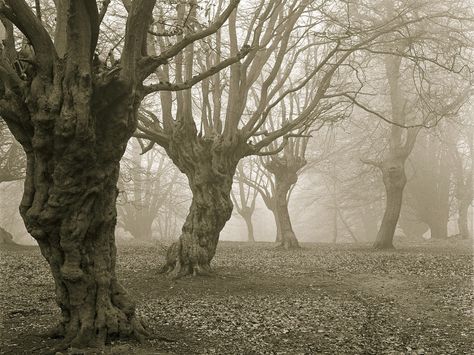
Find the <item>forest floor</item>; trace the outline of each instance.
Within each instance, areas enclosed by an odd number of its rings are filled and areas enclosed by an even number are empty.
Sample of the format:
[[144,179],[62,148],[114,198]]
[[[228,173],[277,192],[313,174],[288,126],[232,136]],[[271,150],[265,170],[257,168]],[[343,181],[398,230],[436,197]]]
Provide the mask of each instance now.
[[[131,342],[116,342],[105,349],[104,354],[422,354],[474,354],[474,299],[472,245],[460,240],[456,242],[428,242],[412,245],[399,245],[397,250],[385,252],[371,250],[368,245],[303,244],[302,250],[286,251],[277,249],[270,243],[220,243],[213,265],[217,275],[210,277],[187,277],[173,282],[156,272],[164,258],[164,246],[119,246],[118,277],[138,302],[138,312],[154,335],[143,344]],[[53,279],[37,247],[9,247],[0,251],[0,302],[2,322],[0,326],[0,354],[48,354],[55,342],[40,335],[59,318],[59,311],[54,301]]]

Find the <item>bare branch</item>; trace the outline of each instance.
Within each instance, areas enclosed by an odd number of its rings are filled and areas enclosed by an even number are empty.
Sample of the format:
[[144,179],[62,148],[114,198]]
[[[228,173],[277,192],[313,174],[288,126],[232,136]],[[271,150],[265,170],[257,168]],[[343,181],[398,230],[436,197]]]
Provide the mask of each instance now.
[[[166,64],[169,59],[175,56],[179,53],[186,47],[192,43],[208,36],[219,30],[219,29],[238,5],[241,0],[231,0],[230,4],[218,18],[208,27],[204,30],[187,35],[179,42],[175,44],[157,56],[151,56],[143,58],[140,62],[140,78],[144,79],[152,73],[161,65]],[[143,21],[143,18],[139,20]]]
[[241,60],[246,55],[250,52],[251,48],[245,45],[235,57],[229,58],[212,67],[208,70],[192,77],[193,78],[182,83],[165,83],[161,82],[157,84],[154,84],[146,86],[144,88],[145,95],[155,92],[160,91],[179,91],[189,89],[196,84],[209,77],[215,74],[225,68]]

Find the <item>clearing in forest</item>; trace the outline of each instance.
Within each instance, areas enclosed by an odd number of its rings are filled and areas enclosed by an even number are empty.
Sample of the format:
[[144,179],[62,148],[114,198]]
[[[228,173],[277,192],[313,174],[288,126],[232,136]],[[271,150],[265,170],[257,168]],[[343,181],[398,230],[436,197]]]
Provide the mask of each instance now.
[[[363,245],[304,244],[301,250],[283,251],[268,243],[220,243],[213,266],[217,275],[210,277],[187,277],[173,282],[157,272],[164,259],[162,247],[129,246],[119,247],[118,276],[138,301],[138,311],[154,335],[143,344],[117,341],[106,349],[107,354],[386,354],[472,354],[474,334],[473,319],[473,278],[472,247],[468,242],[456,241],[456,243],[430,243],[398,246],[399,250],[386,252],[374,251]],[[40,335],[59,318],[59,311],[54,301],[54,285],[47,266],[36,247],[14,247],[0,250],[0,271],[1,279],[0,298],[2,314],[0,354],[48,354],[55,342]]]

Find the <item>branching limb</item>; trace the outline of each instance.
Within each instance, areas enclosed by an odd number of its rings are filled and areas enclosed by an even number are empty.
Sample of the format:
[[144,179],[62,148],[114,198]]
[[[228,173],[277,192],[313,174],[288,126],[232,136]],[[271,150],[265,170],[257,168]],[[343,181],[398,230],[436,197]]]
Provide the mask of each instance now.
[[126,30],[126,35],[124,41],[124,46],[121,59],[122,71],[121,75],[126,79],[131,80],[135,83],[136,79],[140,82],[143,78],[137,73],[140,69],[141,65],[138,65],[142,53],[142,49],[145,42],[151,16],[156,2],[156,0],[134,0],[128,15]]
[[144,87],[145,96],[146,95],[159,91],[179,91],[189,89],[196,84],[209,77],[215,74],[225,68],[241,60],[246,54],[250,52],[251,48],[245,45],[240,51],[237,56],[222,61],[208,70],[192,77],[192,79],[186,81],[178,84],[166,83],[161,82],[157,84],[148,85]]
[[99,25],[103,20],[104,18],[111,0],[105,0],[102,2],[102,6],[99,13]]
[[[239,4],[240,0],[231,0],[231,2],[221,15],[208,27],[204,30],[187,35],[179,42],[167,49],[157,56],[149,56],[142,59],[139,64],[140,71],[139,76],[143,80],[156,70],[159,66],[167,63],[168,59],[172,58],[182,51],[185,48],[192,43],[208,36],[218,31],[234,10]],[[139,20],[143,22],[143,18]],[[137,0],[134,1],[136,4]]]
[[[277,154],[283,150],[288,143],[289,138],[299,138],[303,137],[306,138],[310,138],[311,136],[310,135],[300,134],[288,134],[284,136],[283,135],[283,140],[281,144],[275,149],[270,151],[263,152],[261,151],[257,151],[254,155],[261,156],[266,156],[273,155]],[[262,148],[267,145],[263,145],[260,149],[262,149]]]
[[45,74],[50,75],[54,60],[57,56],[53,43],[48,33],[37,17],[32,11],[27,3],[23,0],[0,0],[0,13],[15,25],[28,39],[33,46],[35,51],[35,59],[39,67]]

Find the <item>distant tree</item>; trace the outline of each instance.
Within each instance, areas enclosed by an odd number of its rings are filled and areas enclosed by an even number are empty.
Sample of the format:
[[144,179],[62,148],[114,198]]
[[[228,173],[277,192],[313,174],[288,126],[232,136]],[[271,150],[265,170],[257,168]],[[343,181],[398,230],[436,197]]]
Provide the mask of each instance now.
[[2,121],[0,121],[0,183],[4,182],[20,180],[25,177],[25,171],[26,159],[21,147],[8,130],[6,124]]
[[139,144],[136,140],[132,140],[130,152],[122,161],[121,174],[121,178],[119,185],[121,192],[118,205],[119,218],[118,225],[130,233],[138,240],[151,242],[153,225],[159,214],[170,207],[173,203],[173,190],[179,188],[177,182],[180,173],[163,153],[155,149],[150,150],[144,156],[140,154],[142,150]]
[[455,196],[457,204],[458,224],[459,233],[463,239],[471,238],[474,231],[469,231],[468,218],[469,206],[472,210],[472,204],[474,197],[474,136],[474,128],[472,122],[472,109],[471,112],[467,111],[467,124],[463,125],[458,128],[458,134],[455,140],[455,144],[451,145],[450,154],[454,167],[453,171],[455,190]]
[[[247,178],[244,169],[244,164],[241,160],[237,166],[237,171],[234,180],[235,180],[234,185],[237,184],[237,193],[234,193],[234,190],[231,190],[231,197],[237,212],[245,221],[247,229],[247,240],[250,242],[255,242],[254,229],[252,221],[252,217],[254,213],[256,204],[256,199],[259,191],[245,183]],[[247,167],[248,175],[248,179],[258,182],[262,177],[260,173],[253,168],[255,161],[249,158]]]
[[[405,163],[412,151],[421,127],[434,127],[441,118],[454,115],[466,99],[468,91],[459,92],[466,86],[466,82],[462,83],[463,76],[468,70],[462,54],[458,60],[456,53],[466,51],[467,44],[463,39],[463,11],[470,11],[469,7],[456,7],[448,8],[442,3],[435,2],[425,7],[409,2],[407,6],[416,8],[414,14],[420,17],[437,18],[437,26],[430,28],[431,33],[437,33],[437,36],[425,38],[426,29],[421,23],[413,27],[409,34],[399,33],[389,34],[386,38],[389,44],[382,43],[378,49],[367,49],[372,53],[383,54],[383,64],[388,90],[388,99],[390,103],[390,111],[387,118],[379,114],[378,116],[391,124],[389,131],[386,154],[382,159],[377,161],[365,159],[364,162],[376,166],[381,171],[386,193],[386,206],[384,215],[373,248],[384,249],[393,248],[393,238],[400,214],[404,189],[407,179],[405,171]],[[404,15],[400,14],[399,4],[389,1],[383,1],[384,13],[387,18],[392,18],[395,14],[399,14],[396,21],[404,21]],[[461,36],[459,41],[450,42],[444,36],[452,36],[446,32],[446,26]],[[353,101],[361,108],[373,113],[377,113],[354,99]],[[431,80],[436,80],[436,85],[426,85]],[[456,22],[452,22],[452,18],[459,18]]]
[[[11,134],[3,121],[0,121],[0,183],[20,180],[25,178],[25,156],[21,148],[21,147]],[[0,226],[0,244],[10,244],[14,243],[12,234]]]
[[443,132],[435,132],[446,130],[447,128],[444,122],[439,124],[439,129],[424,133],[419,135],[418,142],[410,159],[410,166],[412,166],[412,173],[407,184],[407,195],[406,204],[410,205],[414,216],[429,227],[431,233],[431,237],[435,239],[444,239],[448,237],[448,228],[447,228],[450,212],[450,194],[451,170],[449,166],[448,146],[445,139],[439,136]]

